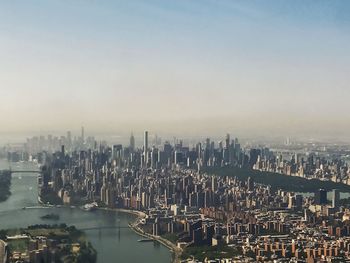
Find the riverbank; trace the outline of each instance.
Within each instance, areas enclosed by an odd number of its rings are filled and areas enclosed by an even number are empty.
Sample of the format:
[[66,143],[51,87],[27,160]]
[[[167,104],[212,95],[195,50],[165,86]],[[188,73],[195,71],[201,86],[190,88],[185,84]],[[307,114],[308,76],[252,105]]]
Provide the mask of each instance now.
[[[181,258],[182,250],[183,249],[178,248],[175,244],[166,239],[159,236],[155,236],[145,232],[142,229],[139,225],[141,219],[146,218],[147,214],[141,211],[125,209],[121,208],[115,208],[99,207],[96,209],[100,210],[124,213],[129,214],[136,216],[136,218],[134,222],[129,224],[130,229],[140,236],[146,238],[151,239],[163,245],[170,250],[173,255],[173,258],[172,263],[179,263]],[[57,206],[49,204],[44,204],[39,195],[38,197],[38,201],[40,205],[47,207],[57,207]],[[71,206],[61,206],[69,208]],[[81,208],[75,207],[76,208],[80,209]]]
[[119,208],[97,208],[101,210],[102,210],[118,212],[131,214],[136,216],[136,219],[134,223],[130,223],[129,226],[134,232],[140,236],[150,239],[151,239],[163,245],[169,249],[172,253],[173,254],[173,258],[172,263],[179,263],[181,260],[182,249],[178,248],[175,244],[166,239],[161,237],[162,236],[155,236],[144,231],[142,229],[140,226],[140,219],[146,218],[146,214],[144,212],[136,210],[123,209]]
[[[172,255],[168,248],[158,243],[148,242],[136,242],[142,238],[127,226],[129,222],[134,222],[136,216],[119,213],[96,210],[97,211],[88,212],[78,207],[70,206],[66,207],[42,205],[38,205],[38,185],[37,174],[31,174],[16,174],[12,176],[11,191],[13,194],[4,202],[0,202],[0,222],[1,228],[8,229],[19,228],[40,223],[45,224],[52,222],[43,221],[40,217],[49,213],[56,213],[60,215],[60,219],[56,223],[64,223],[75,226],[79,229],[90,229],[85,231],[88,238],[98,252],[97,263],[102,263],[119,261],[128,262],[150,262],[161,263],[172,262]],[[35,168],[32,163],[19,163],[15,170],[31,170]],[[9,163],[0,160],[0,169],[8,169]],[[102,226],[115,226],[115,229],[106,229],[98,230]],[[119,225],[128,227],[127,228],[118,230]],[[15,167],[14,163],[11,167]]]
[[101,207],[96,208],[100,210],[110,211],[126,213],[131,214],[137,216],[138,219],[141,219],[146,217],[146,214],[144,212],[136,210],[132,210],[119,208],[113,208]]
[[144,231],[142,229],[139,225],[139,222],[137,222],[137,223],[129,225],[132,230],[139,235],[153,240],[160,243],[161,244],[168,248],[173,254],[173,263],[179,263],[181,258],[182,250],[179,248],[173,243],[166,239],[161,237],[162,236],[155,236]]

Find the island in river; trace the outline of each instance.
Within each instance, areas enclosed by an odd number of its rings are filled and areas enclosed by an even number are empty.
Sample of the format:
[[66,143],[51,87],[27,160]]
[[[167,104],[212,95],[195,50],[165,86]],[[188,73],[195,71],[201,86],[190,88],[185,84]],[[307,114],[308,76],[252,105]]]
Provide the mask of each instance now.
[[96,263],[97,254],[95,250],[87,240],[84,233],[73,226],[68,226],[64,223],[59,225],[33,225],[23,229],[16,229],[0,230],[0,238],[5,245],[0,253],[5,254],[8,260],[7,262],[45,262],[80,263]]
[[1,170],[0,173],[0,202],[5,201],[8,199],[11,194],[10,190],[11,182],[11,172],[8,170]]

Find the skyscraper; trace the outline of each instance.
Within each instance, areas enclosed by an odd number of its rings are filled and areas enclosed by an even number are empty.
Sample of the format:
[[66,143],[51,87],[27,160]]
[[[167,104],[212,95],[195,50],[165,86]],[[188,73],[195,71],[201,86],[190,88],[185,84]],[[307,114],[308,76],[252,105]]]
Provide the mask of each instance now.
[[247,187],[248,191],[253,191],[254,189],[254,182],[253,178],[249,177],[248,176],[247,183]]
[[327,191],[324,189],[319,189],[315,194],[315,204],[320,205],[328,204],[327,203]]
[[148,131],[145,131],[144,134],[144,158],[145,166],[147,166],[148,162]]
[[332,205],[333,208],[337,208],[339,206],[340,194],[339,190],[337,189],[333,189]]
[[70,149],[72,145],[72,140],[71,131],[67,131],[67,148]]
[[230,135],[228,134],[226,135],[225,144],[225,148],[228,149],[230,144]]
[[133,133],[131,133],[130,142],[130,147],[131,151],[134,151],[135,147],[135,139]]

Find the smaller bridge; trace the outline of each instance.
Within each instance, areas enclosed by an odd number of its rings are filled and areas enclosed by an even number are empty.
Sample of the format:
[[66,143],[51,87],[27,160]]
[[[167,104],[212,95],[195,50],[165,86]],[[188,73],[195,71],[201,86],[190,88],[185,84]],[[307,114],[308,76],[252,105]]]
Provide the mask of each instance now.
[[128,226],[100,226],[102,227],[96,227],[84,228],[80,228],[78,229],[84,231],[95,230],[111,229],[122,229],[131,228]]
[[9,170],[11,174],[16,173],[40,173],[41,175],[42,171],[38,170],[10,170],[12,169]]

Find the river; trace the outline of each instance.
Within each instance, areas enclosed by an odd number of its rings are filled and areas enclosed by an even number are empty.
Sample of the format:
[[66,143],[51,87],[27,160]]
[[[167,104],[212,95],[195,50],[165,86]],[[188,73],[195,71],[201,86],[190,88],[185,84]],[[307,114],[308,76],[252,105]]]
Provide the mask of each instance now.
[[[134,216],[129,214],[110,211],[105,211],[99,210],[91,212],[87,212],[77,208],[48,208],[40,207],[37,200],[37,174],[24,173],[26,174],[17,173],[12,175],[11,194],[8,200],[0,203],[0,229],[15,228],[26,227],[33,224],[41,224],[64,223],[68,225],[74,225],[78,228],[82,229],[87,228],[94,228],[104,226],[119,226],[123,227],[127,226],[129,222],[133,220]],[[136,241],[141,238],[129,228],[114,229],[90,230],[84,231],[98,253],[97,263],[111,263],[115,262],[128,263],[139,262],[152,263],[164,263],[171,262],[171,254],[169,250],[161,244],[154,242],[140,242]],[[31,163],[17,163],[12,165],[12,170],[28,170],[37,169],[35,165]],[[60,215],[60,220],[56,221],[51,221],[43,220],[39,217],[49,213],[56,213]],[[0,170],[9,168],[9,163],[0,159]],[[25,209],[22,207],[30,207]]]

